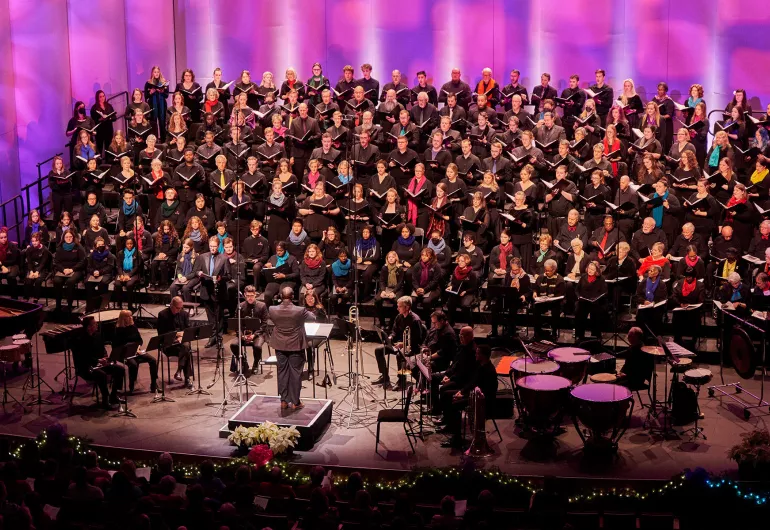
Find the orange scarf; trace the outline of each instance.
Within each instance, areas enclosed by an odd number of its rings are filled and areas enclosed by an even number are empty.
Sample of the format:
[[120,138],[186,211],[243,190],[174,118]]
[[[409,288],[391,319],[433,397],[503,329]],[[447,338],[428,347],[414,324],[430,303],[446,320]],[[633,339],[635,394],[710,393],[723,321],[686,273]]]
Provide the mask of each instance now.
[[494,89],[496,85],[494,79],[490,79],[489,83],[485,91],[482,87],[484,82],[483,80],[478,83],[477,88],[477,94],[484,94],[488,92],[489,90]]

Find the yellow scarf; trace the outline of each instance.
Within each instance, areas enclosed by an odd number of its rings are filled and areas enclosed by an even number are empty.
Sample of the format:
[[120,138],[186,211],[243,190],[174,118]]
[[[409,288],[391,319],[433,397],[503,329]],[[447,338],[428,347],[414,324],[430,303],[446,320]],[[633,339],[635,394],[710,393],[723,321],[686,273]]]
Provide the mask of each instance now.
[[735,270],[737,265],[737,261],[731,265],[729,261],[725,260],[722,277],[727,278],[731,273],[736,271]]
[[754,171],[750,179],[753,185],[763,181],[768,174],[770,170],[770,169],[766,168],[761,172]]

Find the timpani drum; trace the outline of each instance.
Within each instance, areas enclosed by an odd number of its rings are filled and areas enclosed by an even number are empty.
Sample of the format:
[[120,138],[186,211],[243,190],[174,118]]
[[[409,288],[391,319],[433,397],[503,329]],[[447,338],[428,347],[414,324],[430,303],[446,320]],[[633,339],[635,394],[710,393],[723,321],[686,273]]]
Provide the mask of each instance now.
[[548,357],[559,364],[560,368],[557,375],[565,377],[571,381],[574,386],[585,380],[585,378],[589,362],[591,357],[588,351],[580,348],[572,347],[559,347],[548,352]]
[[573,421],[579,435],[583,441],[585,449],[592,450],[607,450],[616,451],[620,439],[628,426],[633,408],[633,400],[631,390],[621,385],[601,383],[576,386],[571,392],[573,408]]
[[553,434],[559,428],[564,410],[567,402],[568,392],[571,385],[570,380],[560,376],[545,374],[523,376],[516,380],[516,388],[521,407],[522,420],[526,426],[541,434]]
[[26,334],[22,333],[18,334],[14,334],[12,337],[13,342],[14,341],[19,340],[23,340],[28,338]]
[[712,371],[704,368],[697,368],[695,369],[691,369],[684,372],[683,379],[685,383],[690,385],[697,386],[702,386],[708,384],[711,380],[713,376]]
[[533,361],[527,357],[514,360],[511,364],[511,373],[512,371],[514,381],[529,375],[548,374],[555,374],[559,369],[559,364],[553,361],[547,360],[539,360]]
[[617,375],[610,373],[600,373],[589,376],[590,381],[593,383],[599,383],[614,384],[617,380]]
[[692,369],[692,365],[693,361],[691,358],[681,357],[676,359],[676,364],[672,364],[671,369],[673,373],[677,373],[682,374]]
[[18,347],[21,355],[24,356],[31,353],[31,341],[25,338],[21,339],[13,340],[13,345]]
[[0,362],[7,363],[13,363],[22,361],[23,355],[21,351],[17,345],[13,344],[0,346]]

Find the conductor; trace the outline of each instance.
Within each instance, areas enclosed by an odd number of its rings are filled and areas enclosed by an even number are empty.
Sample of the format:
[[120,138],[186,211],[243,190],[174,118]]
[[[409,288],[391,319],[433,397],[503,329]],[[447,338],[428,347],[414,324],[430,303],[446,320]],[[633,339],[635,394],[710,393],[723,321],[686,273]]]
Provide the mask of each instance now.
[[281,304],[269,307],[269,316],[275,326],[270,339],[270,345],[276,352],[278,367],[278,391],[281,398],[281,409],[291,408],[292,410],[301,409],[304,405],[300,400],[302,370],[305,361],[304,352],[307,347],[307,342],[304,329],[304,322],[312,319],[311,314],[304,308],[293,304],[293,289],[285,286],[281,291]]

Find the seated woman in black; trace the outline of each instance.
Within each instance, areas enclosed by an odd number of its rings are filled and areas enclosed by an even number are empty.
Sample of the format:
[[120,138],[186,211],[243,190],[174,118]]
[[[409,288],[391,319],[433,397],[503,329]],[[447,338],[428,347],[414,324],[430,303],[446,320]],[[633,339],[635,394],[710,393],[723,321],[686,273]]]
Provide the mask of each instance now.
[[414,231],[414,227],[409,224],[402,224],[399,228],[400,235],[390,248],[397,253],[402,264],[405,268],[409,268],[417,262],[419,258],[421,249],[420,243],[415,240]]
[[429,234],[430,238],[425,248],[429,248],[434,251],[438,263],[442,270],[444,277],[448,274],[452,265],[452,252],[442,235],[441,229],[434,228]]
[[53,270],[54,275],[53,284],[56,301],[56,310],[61,312],[63,292],[66,287],[68,310],[72,311],[75,287],[83,277],[86,265],[86,253],[82,246],[77,242],[74,230],[66,230],[62,237],[54,255]]
[[354,258],[360,274],[359,281],[361,288],[359,295],[361,300],[366,300],[370,295],[373,289],[374,276],[378,272],[381,261],[382,251],[378,242],[375,238],[371,227],[365,225],[361,231],[361,237],[357,239],[354,251]]
[[340,250],[344,249],[345,245],[341,240],[340,233],[336,227],[330,226],[326,231],[324,236],[319,245],[322,256],[326,265],[329,266],[338,258]]
[[705,279],[706,271],[706,266],[702,258],[698,254],[698,248],[694,245],[688,245],[686,249],[686,255],[676,263],[676,278],[683,278],[687,270],[692,269],[696,278],[701,279]]
[[558,263],[558,252],[553,247],[552,242],[553,240],[551,234],[543,234],[539,237],[538,246],[535,250],[531,264],[531,268],[526,271],[536,277],[543,274],[545,262],[551,259]]
[[16,291],[16,287],[20,273],[22,262],[22,256],[16,243],[9,241],[8,234],[8,230],[5,226],[0,229],[0,281],[4,277],[8,283],[8,289],[14,298],[17,296]]
[[181,296],[185,302],[192,302],[193,294],[193,290],[200,282],[193,270],[194,264],[197,257],[197,253],[194,248],[194,243],[192,239],[186,237],[182,245],[181,251],[176,262],[173,281],[170,287],[170,293],[172,297]]
[[586,268],[585,274],[581,275],[576,291],[578,297],[576,313],[576,338],[578,342],[584,340],[586,327],[590,326],[593,339],[601,339],[602,324],[608,321],[608,288],[602,275],[599,262],[594,260],[589,262]]
[[115,278],[114,287],[115,295],[119,308],[122,308],[123,297],[123,291],[125,288],[128,307],[129,310],[134,310],[133,301],[134,292],[142,277],[143,260],[141,251],[135,245],[133,238],[127,238],[124,249],[118,252],[117,261],[117,273]]
[[[31,244],[31,236],[36,233],[40,234],[42,243],[47,246],[49,242],[49,232],[45,224],[44,220],[41,219],[39,211],[40,210],[34,209],[29,212],[27,225],[25,228],[25,233],[22,248],[25,248]],[[81,208],[82,213],[83,208]]]
[[[517,336],[516,321],[519,309],[525,306],[532,292],[530,277],[522,267],[520,258],[513,257],[508,261],[509,265],[501,282],[495,285],[487,291],[491,293],[489,299],[491,306],[491,313],[492,317],[490,338],[498,338],[498,325],[503,324],[503,336],[508,337]],[[490,255],[490,270],[494,263]],[[500,269],[493,272],[499,273]],[[502,260],[502,254],[498,259]],[[503,238],[501,233],[501,244]],[[490,275],[490,286],[492,280]]]
[[300,292],[300,297],[307,291],[314,291],[318,299],[321,300],[326,292],[326,268],[320,251],[317,245],[311,244],[306,248],[303,260],[299,265],[300,281],[301,285]]
[[353,297],[354,281],[353,263],[349,258],[346,250],[340,250],[338,259],[331,265],[332,273],[332,288],[330,294],[330,309],[340,318],[348,314],[348,306]]
[[656,334],[660,326],[663,314],[665,313],[665,304],[655,307],[655,305],[666,301],[668,294],[667,284],[662,280],[661,267],[657,265],[653,265],[648,269],[646,277],[639,282],[636,293],[636,300],[638,307],[636,318],[636,322],[642,329],[646,329],[645,325],[649,327],[652,332]]
[[446,290],[447,302],[447,315],[450,323],[454,324],[455,320],[455,313],[458,308],[464,313],[466,323],[472,324],[471,306],[474,300],[478,290],[478,279],[471,266],[470,261],[470,257],[466,254],[458,254],[457,259],[457,265],[450,277],[449,284]]
[[432,249],[428,248],[424,248],[421,252],[419,261],[410,269],[413,306],[420,305],[425,313],[430,313],[439,301],[441,294],[441,283],[443,276],[442,268],[437,263],[436,256]]
[[[143,343],[143,339],[137,327],[134,322],[131,312],[127,310],[121,310],[116,323],[115,333],[112,344],[113,351],[130,343],[134,343],[141,346]],[[129,379],[129,393],[133,393],[138,374],[139,364],[146,363],[148,364],[151,380],[150,393],[155,393],[157,390],[157,381],[158,371],[156,358],[150,354],[137,352],[134,357],[125,361],[125,363],[128,367]]]
[[[673,285],[673,300],[672,325],[674,330],[675,342],[682,344],[683,335],[693,337],[693,346],[699,335],[701,316],[701,307],[690,307],[704,303],[705,297],[705,290],[702,282],[698,282],[698,273],[694,267],[687,266],[683,271],[682,278]],[[684,258],[680,263],[684,263]]]
[[150,282],[152,287],[163,290],[167,289],[169,284],[170,264],[175,263],[180,250],[181,244],[174,224],[168,220],[164,220],[159,224],[159,229],[154,236],[154,250],[155,254],[151,266]]
[[106,245],[105,239],[101,237],[97,237],[94,242],[94,246],[88,255],[86,267],[86,273],[87,275],[85,285],[86,289],[87,311],[101,308],[99,302],[93,302],[91,301],[100,297],[109,298],[108,287],[112,281],[115,269],[115,258],[110,252]]
[[88,228],[83,230],[81,236],[81,241],[86,251],[89,252],[96,246],[97,239],[101,238],[105,243],[109,241],[109,236],[107,230],[101,226],[99,215],[93,215],[89,220]]
[[285,242],[279,241],[276,245],[276,254],[271,257],[265,265],[262,271],[266,278],[266,286],[264,294],[264,301],[268,306],[272,304],[275,297],[283,287],[287,287],[296,288],[299,279],[299,266],[297,260],[289,253]]
[[396,251],[391,251],[386,255],[385,265],[380,269],[379,278],[375,300],[375,304],[377,311],[378,322],[383,330],[388,329],[385,317],[385,301],[391,302],[390,306],[395,309],[396,300],[404,294],[406,287],[405,279],[406,275],[404,268],[400,264]]
[[43,283],[47,280],[51,269],[52,257],[50,252],[43,243],[41,234],[40,232],[33,234],[30,238],[30,246],[25,250],[26,274],[24,281],[25,293],[31,294],[30,300],[34,303],[37,303],[41,296]]

